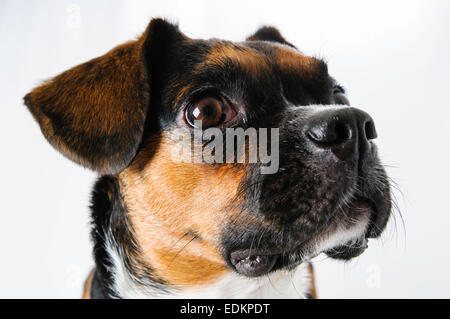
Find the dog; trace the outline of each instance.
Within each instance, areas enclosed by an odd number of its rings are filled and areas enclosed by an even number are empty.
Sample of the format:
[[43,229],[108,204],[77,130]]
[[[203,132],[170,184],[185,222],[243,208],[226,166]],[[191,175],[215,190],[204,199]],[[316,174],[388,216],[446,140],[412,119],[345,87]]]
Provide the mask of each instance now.
[[[301,298],[316,297],[311,259],[322,253],[336,259],[348,260],[364,252],[369,239],[380,237],[392,213],[390,184],[373,141],[377,136],[373,119],[366,112],[350,106],[343,87],[328,74],[327,65],[322,59],[305,55],[285,39],[275,27],[263,26],[241,43],[216,39],[204,40],[188,38],[175,24],[155,17],[138,39],[117,46],[104,55],[72,68],[38,86],[24,97],[24,102],[50,144],[69,159],[100,174],[92,193],[92,235],[95,267],[86,281],[84,298]],[[261,128],[272,128],[268,145],[279,160],[273,173],[263,173],[263,162],[233,161],[217,150],[212,154],[227,161],[177,161],[173,155],[180,143],[176,131],[189,137],[209,129],[218,134],[236,128],[253,129],[262,137]],[[243,138],[243,153],[246,157],[250,151],[249,134]],[[192,147],[206,148],[208,141],[193,142]],[[231,142],[223,137],[224,145]],[[264,147],[257,143],[256,150]]]

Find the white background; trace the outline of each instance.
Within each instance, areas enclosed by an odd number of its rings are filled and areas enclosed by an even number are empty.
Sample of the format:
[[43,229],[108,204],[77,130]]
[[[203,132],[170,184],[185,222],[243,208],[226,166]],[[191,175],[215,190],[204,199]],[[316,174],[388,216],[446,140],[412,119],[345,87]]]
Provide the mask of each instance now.
[[347,87],[352,105],[365,109],[374,117],[377,127],[381,154],[390,174],[400,185],[403,195],[394,191],[406,223],[404,228],[397,214],[397,227],[393,222],[381,240],[371,242],[369,250],[356,260],[344,264],[319,256],[315,262],[319,297],[383,298],[450,297],[450,268],[449,243],[450,222],[449,195],[450,85],[450,1],[242,1],[4,1],[0,1],[0,87],[1,91],[0,120],[1,161],[0,284],[0,297],[49,297],[76,298],[80,296],[82,283],[92,264],[88,206],[90,190],[95,175],[64,158],[47,144],[38,127],[22,103],[22,97],[42,80],[57,74],[70,67],[102,54],[117,44],[133,38],[144,30],[151,17],[163,16],[177,23],[188,36],[202,38],[217,37],[239,41],[263,24],[270,24],[279,28],[286,38],[307,53],[327,58],[330,73]]

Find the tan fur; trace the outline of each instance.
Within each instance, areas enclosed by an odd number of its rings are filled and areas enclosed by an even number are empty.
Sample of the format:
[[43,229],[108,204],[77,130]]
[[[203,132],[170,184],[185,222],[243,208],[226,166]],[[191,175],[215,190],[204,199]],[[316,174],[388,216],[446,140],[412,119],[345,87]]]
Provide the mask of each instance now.
[[308,270],[310,275],[310,292],[311,296],[313,299],[317,299],[318,298],[317,294],[317,290],[316,288],[314,271],[313,267],[310,263],[308,266]]
[[[136,235],[136,239],[142,251],[142,257],[154,270],[156,275],[174,285],[200,285],[215,281],[228,270],[219,251],[218,238],[226,223],[236,211],[231,204],[237,193],[239,184],[244,173],[244,169],[229,164],[215,165],[173,162],[171,156],[174,144],[167,136],[163,135],[152,141],[137,157],[131,166],[119,175],[123,198],[129,212],[129,216]],[[192,234],[199,234],[199,238]]]
[[198,67],[201,68],[205,65],[221,65],[229,59],[249,75],[252,75],[256,77],[262,72],[267,72],[273,69],[264,55],[253,49],[248,47],[235,44],[219,42],[210,51],[205,58],[205,61]]
[[300,52],[290,48],[280,46],[275,52],[278,64],[282,72],[296,72],[303,78],[307,79],[315,76],[316,74],[317,68],[319,61],[318,59],[301,54]]
[[96,268],[92,269],[87,278],[85,281],[83,289],[82,299],[91,299],[90,292],[91,287],[94,274],[95,270],[95,269]]

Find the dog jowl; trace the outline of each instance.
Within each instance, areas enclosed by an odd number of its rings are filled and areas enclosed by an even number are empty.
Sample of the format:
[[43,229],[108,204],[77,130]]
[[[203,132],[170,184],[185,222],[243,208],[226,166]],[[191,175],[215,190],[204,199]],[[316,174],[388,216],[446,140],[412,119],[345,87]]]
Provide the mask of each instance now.
[[[389,218],[391,206],[389,183],[373,141],[377,136],[373,119],[364,111],[350,106],[343,88],[329,75],[324,61],[303,54],[271,27],[261,28],[245,41],[237,43],[219,40],[200,40],[188,38],[173,25],[161,19],[154,19],[139,38],[116,47],[104,55],[73,68],[44,83],[25,96],[25,103],[39,124],[45,137],[57,150],[75,162],[101,174],[93,190],[92,207],[94,254],[96,266],[88,281],[87,294],[95,298],[128,297],[305,297],[311,293],[309,260],[320,253],[346,260],[359,255],[366,249],[368,240],[381,234]],[[190,160],[176,160],[173,155],[180,149],[180,143],[188,146]],[[229,147],[236,137],[226,138],[229,130],[244,133],[235,135],[241,142]],[[194,138],[197,132],[204,133],[199,141]],[[198,161],[195,149],[202,155]],[[272,164],[273,170],[263,171]],[[252,135],[257,142],[251,143]]]

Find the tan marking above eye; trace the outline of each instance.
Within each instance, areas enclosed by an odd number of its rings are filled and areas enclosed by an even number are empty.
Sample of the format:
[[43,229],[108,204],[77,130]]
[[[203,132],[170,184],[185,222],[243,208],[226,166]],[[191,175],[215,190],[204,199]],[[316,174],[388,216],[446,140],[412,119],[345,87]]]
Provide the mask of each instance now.
[[316,58],[307,56],[291,48],[279,47],[275,52],[277,63],[279,67],[282,72],[291,72],[295,71],[301,76],[307,78],[315,77],[317,68],[320,64],[320,60]]
[[226,66],[230,60],[241,67],[243,71],[249,74],[258,75],[262,71],[270,72],[272,69],[267,58],[259,52],[246,46],[239,45],[221,42],[216,44],[205,57],[205,61],[198,66],[203,67],[206,65],[211,65]]

